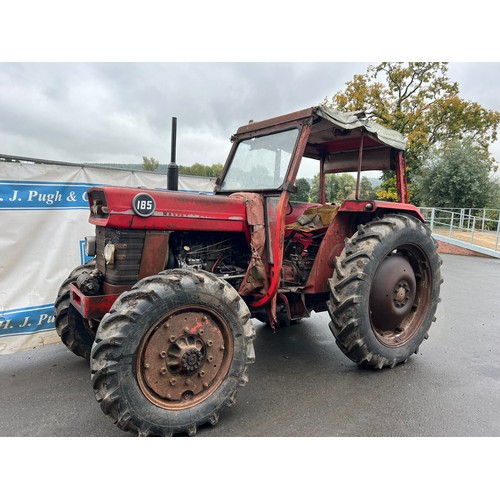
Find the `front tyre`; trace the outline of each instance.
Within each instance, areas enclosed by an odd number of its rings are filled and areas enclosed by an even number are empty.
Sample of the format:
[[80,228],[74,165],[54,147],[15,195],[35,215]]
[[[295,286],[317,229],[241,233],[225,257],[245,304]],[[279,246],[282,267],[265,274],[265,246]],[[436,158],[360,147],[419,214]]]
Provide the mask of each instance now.
[[182,433],[194,435],[201,424],[208,423],[215,425],[223,408],[234,404],[237,390],[247,382],[247,366],[254,361],[253,339],[255,335],[248,308],[235,289],[226,282],[206,272],[174,269],[139,281],[131,291],[123,293],[100,323],[91,355],[92,382],[96,398],[105,414],[111,418],[119,428],[141,435],[166,436]]
[[354,236],[347,240],[343,252],[336,258],[333,276],[329,281],[330,291],[329,311],[331,319],[330,328],[336,339],[337,344],[345,355],[360,366],[377,368],[392,367],[407,360],[419,347],[428,334],[439,300],[440,285],[442,281],[440,272],[441,260],[437,252],[437,245],[428,227],[414,217],[403,214],[390,214],[360,226]]
[[70,285],[75,284],[79,276],[85,272],[89,273],[95,269],[95,260],[93,259],[87,263],[76,268],[72,271],[67,279],[60,286],[54,307],[55,321],[56,330],[64,345],[71,351],[78,356],[82,357],[89,361],[91,349],[93,344],[97,327],[97,322],[83,318],[77,310],[70,304]]

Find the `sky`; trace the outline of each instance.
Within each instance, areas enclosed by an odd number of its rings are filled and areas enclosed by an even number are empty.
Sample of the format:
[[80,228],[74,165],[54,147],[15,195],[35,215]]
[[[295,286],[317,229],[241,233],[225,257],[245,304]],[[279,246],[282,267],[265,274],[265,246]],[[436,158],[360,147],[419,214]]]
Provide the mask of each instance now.
[[[177,117],[177,163],[182,165],[223,163],[230,148],[230,137],[240,125],[313,106],[345,88],[345,83],[358,73],[365,73],[370,62],[144,62],[88,63],[2,62],[0,66],[0,154],[87,163],[142,163],[142,156],[151,156],[163,163],[170,162],[171,117]],[[500,95],[494,83],[500,81],[500,63],[452,63],[448,72],[450,79],[459,82],[461,97],[477,102],[488,109],[500,111]],[[500,145],[497,141],[491,149],[495,157],[500,160]]]
[[[0,36],[0,154],[87,163],[142,163],[142,156],[153,157],[162,163],[170,163],[171,118],[177,117],[177,163],[182,165],[223,163],[229,151],[231,135],[243,124],[313,106],[343,89],[356,73],[365,73],[370,61],[450,61],[448,76],[460,85],[460,96],[500,112],[500,94],[496,87],[500,79],[495,16],[484,16],[482,7],[490,5],[484,0],[476,0],[475,9],[462,11],[454,2],[452,15],[445,1],[419,0],[419,8],[393,0],[359,1],[356,13],[350,3],[320,0],[300,8],[284,8],[287,4],[265,0],[253,0],[251,5],[236,7],[234,1],[222,0],[166,3],[159,0],[87,0],[82,8],[73,9],[66,0],[19,0],[2,5],[2,28]],[[500,161],[500,142],[490,148],[494,156]]]

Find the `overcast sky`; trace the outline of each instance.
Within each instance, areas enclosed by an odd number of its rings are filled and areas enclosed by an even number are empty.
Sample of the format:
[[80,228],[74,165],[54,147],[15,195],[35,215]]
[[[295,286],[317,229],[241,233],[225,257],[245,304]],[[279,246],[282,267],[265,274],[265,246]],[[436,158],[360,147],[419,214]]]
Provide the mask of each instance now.
[[[162,163],[170,162],[170,140],[171,116],[177,116],[178,123],[177,164],[188,165],[198,162],[208,164],[224,162],[230,147],[229,139],[239,126],[249,121],[268,118],[318,104],[325,98],[344,88],[355,73],[365,73],[369,63],[179,63],[0,63],[0,153],[72,162],[121,163],[142,163],[142,156],[152,156]],[[500,80],[500,63],[449,63],[449,77],[459,83],[461,97],[476,101],[486,108],[500,110],[500,94],[496,85]],[[498,142],[491,148],[496,158],[500,160],[500,149]]]

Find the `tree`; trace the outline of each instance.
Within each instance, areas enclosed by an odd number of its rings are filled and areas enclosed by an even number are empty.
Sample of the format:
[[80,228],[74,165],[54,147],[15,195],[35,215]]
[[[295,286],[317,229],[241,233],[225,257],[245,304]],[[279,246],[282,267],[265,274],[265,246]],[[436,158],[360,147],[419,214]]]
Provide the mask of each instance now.
[[[382,174],[382,182],[380,186],[380,189],[376,190],[376,198],[385,201],[398,202],[398,196],[396,179],[395,175],[386,175]],[[410,188],[409,190],[409,196],[411,193]]]
[[[489,154],[489,146],[497,137],[497,128],[500,121],[500,112],[483,108],[480,104],[462,99],[459,95],[459,84],[451,81],[447,75],[448,68],[447,63],[431,62],[392,63],[385,62],[375,66],[369,66],[365,75],[355,75],[352,80],[346,84],[346,89],[335,94],[330,101],[323,102],[342,111],[365,110],[368,118],[404,134],[407,138],[407,162],[409,169],[409,180],[418,171],[427,152],[434,146],[441,145],[450,140],[470,138]],[[386,191],[389,197],[391,192],[390,174],[385,173],[381,192]]]
[[[325,179],[325,193],[327,202],[331,202],[340,203],[352,195],[356,187],[356,181],[354,177],[346,172],[341,174],[326,174]],[[314,202],[319,202],[319,174],[316,174],[313,179],[310,194],[310,200]]]
[[374,199],[376,196],[373,186],[370,180],[366,177],[362,176],[361,178],[360,185],[360,198],[363,199]]
[[337,181],[338,185],[334,200],[335,202],[339,203],[349,198],[354,198],[355,194],[356,186],[356,179],[351,175],[347,173],[340,174],[332,174],[338,176]]
[[159,161],[158,161],[152,157],[149,158],[145,156],[143,156],[143,169],[146,171],[152,171],[156,170],[159,166]]
[[[329,202],[334,200],[338,185],[336,177],[333,175],[327,174],[325,177],[325,190],[326,200]],[[320,181],[319,174],[316,174],[312,180],[311,188],[309,197],[311,202],[319,203],[320,199]]]
[[296,193],[291,195],[290,198],[291,201],[303,201],[308,202],[309,198],[311,187],[307,179],[303,178],[296,179],[295,185],[297,189]]
[[500,208],[500,180],[498,179],[491,179],[490,190],[490,206],[495,208],[496,209]]
[[189,167],[181,166],[179,168],[179,173],[186,175],[193,175],[205,177],[219,177],[223,169],[223,165],[219,163],[210,166],[198,163],[196,163]]
[[469,138],[464,141],[455,140],[448,143],[443,148],[437,148],[430,153],[424,165],[420,171],[418,182],[419,196],[424,206],[431,206],[455,208],[479,208],[488,207],[497,208],[492,204],[499,201],[495,199],[498,195],[498,182],[489,177],[494,164],[484,149],[474,144],[473,139]]

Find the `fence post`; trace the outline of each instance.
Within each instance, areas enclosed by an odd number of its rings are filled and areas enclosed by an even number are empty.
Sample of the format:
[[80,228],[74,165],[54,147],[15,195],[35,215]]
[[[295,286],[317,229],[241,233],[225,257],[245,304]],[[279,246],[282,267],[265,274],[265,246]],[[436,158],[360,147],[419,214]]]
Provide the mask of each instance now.
[[500,213],[499,215],[499,219],[497,225],[496,238],[495,247],[495,251],[498,251],[498,247],[500,231]]
[[435,212],[435,208],[434,206],[431,210],[431,213],[430,226],[432,232],[434,228]]
[[453,225],[454,217],[454,213],[453,211],[451,215],[450,230],[449,237],[452,238]]
[[485,231],[484,230],[486,215],[486,209],[483,209],[483,215],[482,226],[481,230]]
[[471,245],[474,241],[474,236],[476,221],[476,216],[473,216],[472,219],[473,224],[472,228],[471,237]]
[[463,229],[464,221],[465,210],[466,209],[462,208],[460,210],[460,215],[459,228],[462,229]]

